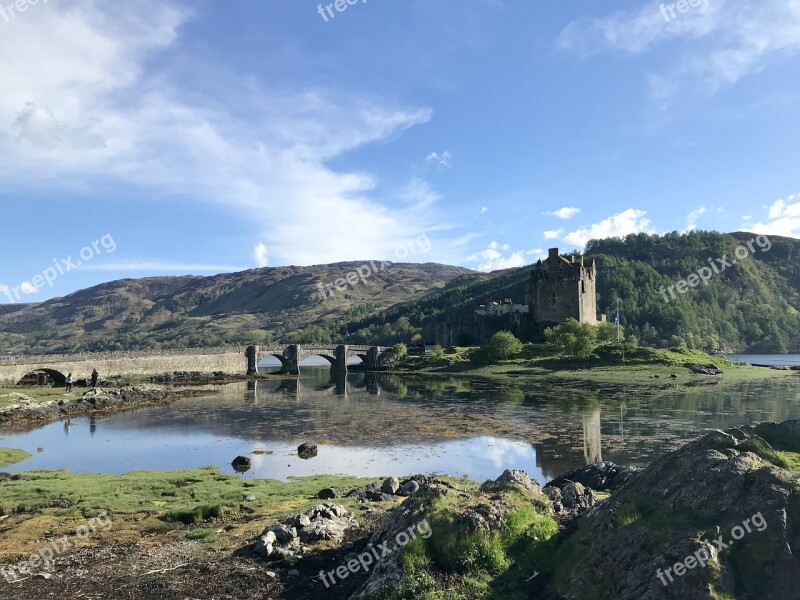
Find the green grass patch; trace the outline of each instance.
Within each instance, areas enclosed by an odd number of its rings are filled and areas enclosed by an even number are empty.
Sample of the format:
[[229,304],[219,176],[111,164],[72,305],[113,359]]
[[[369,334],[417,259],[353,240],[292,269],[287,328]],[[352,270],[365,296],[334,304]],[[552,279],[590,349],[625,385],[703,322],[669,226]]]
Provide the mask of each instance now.
[[31,480],[6,481],[0,488],[0,509],[7,513],[33,513],[54,509],[64,512],[82,512],[93,515],[103,510],[157,516],[167,516],[183,523],[196,517],[196,507],[239,507],[248,495],[254,495],[257,500],[246,505],[269,515],[282,515],[295,509],[306,508],[319,501],[316,497],[319,490],[329,487],[344,489],[375,482],[375,478],[320,476],[293,479],[287,482],[271,480],[245,480],[236,475],[224,475],[215,467],[205,467],[200,469],[180,471],[135,471],[122,475],[79,473],[64,471],[26,471]]
[[32,456],[29,452],[18,449],[4,448],[0,448],[0,468],[10,466],[10,465],[24,461]]
[[213,542],[217,540],[219,536],[217,532],[211,529],[207,528],[196,528],[191,531],[184,536],[186,540],[193,540],[207,542]]
[[199,505],[192,508],[182,508],[170,510],[163,516],[163,520],[167,522],[180,522],[189,525],[206,521],[215,518],[221,517],[224,511],[222,505]]

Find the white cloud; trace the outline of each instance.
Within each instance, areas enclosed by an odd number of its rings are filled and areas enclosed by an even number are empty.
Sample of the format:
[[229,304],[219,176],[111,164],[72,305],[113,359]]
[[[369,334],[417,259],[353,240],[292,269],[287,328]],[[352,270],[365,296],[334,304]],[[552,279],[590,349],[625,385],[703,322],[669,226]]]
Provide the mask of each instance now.
[[561,238],[564,232],[563,228],[555,230],[549,230],[544,232],[544,239],[548,240]]
[[439,154],[435,152],[431,152],[426,158],[426,163],[434,165],[440,169],[449,169],[452,165],[452,156],[450,152],[445,150],[443,153]]
[[589,240],[613,237],[621,237],[631,233],[644,232],[651,233],[650,220],[646,218],[646,212],[631,208],[614,215],[598,223],[580,228],[567,234],[563,239],[569,244],[578,247],[584,247]]
[[788,196],[786,200],[780,199],[773,203],[768,210],[768,218],[771,220],[767,222],[760,222],[753,224],[744,224],[742,227],[755,233],[770,235],[778,235],[796,238],[800,238],[800,193]]
[[488,207],[485,206],[481,208],[480,212],[481,214],[485,214],[489,211]]
[[23,294],[30,295],[35,294],[39,292],[39,288],[38,288],[29,282],[26,281],[21,284],[19,288]]
[[566,220],[570,219],[575,216],[576,216],[582,212],[581,208],[571,207],[564,207],[556,210],[543,213],[544,215],[553,216]]
[[688,233],[694,231],[696,228],[699,217],[705,214],[707,210],[705,206],[701,206],[696,209],[692,211],[687,215],[686,219],[686,223],[684,231]]
[[422,232],[444,227],[435,206],[438,196],[421,180],[401,190],[384,189],[371,173],[336,170],[328,164],[347,152],[391,137],[432,119],[432,110],[422,107],[398,107],[354,92],[340,93],[324,89],[293,89],[267,82],[264,90],[248,78],[227,87],[237,93],[219,90],[220,97],[209,98],[172,80],[162,56],[174,48],[189,14],[171,3],[109,3],[96,0],[75,0],[69,3],[51,3],[32,18],[18,18],[0,35],[0,55],[16,59],[0,61],[0,185],[0,189],[36,187],[93,189],[110,182],[156,192],[140,194],[175,197],[219,205],[248,223],[270,248],[272,262],[306,264],[380,256]]
[[524,257],[531,254],[541,254],[540,250],[523,251],[511,252],[511,248],[509,244],[502,244],[492,241],[485,250],[482,250],[468,257],[467,261],[478,264],[477,270],[486,272],[523,266],[531,262]]
[[269,263],[269,256],[267,248],[264,243],[258,243],[254,248],[252,252],[251,256],[256,266],[260,268],[267,267]]
[[670,66],[661,74],[648,73],[653,97],[667,102],[682,85],[699,83],[704,90],[712,92],[723,86],[730,85],[765,68],[770,58],[780,55],[789,56],[800,51],[800,4],[795,0],[712,0],[666,20],[659,8],[673,4],[655,0],[637,11],[623,10],[601,18],[585,18],[570,23],[561,33],[556,42],[557,47],[584,55],[607,49],[637,54],[650,50],[658,44],[681,41],[683,46],[669,55]]

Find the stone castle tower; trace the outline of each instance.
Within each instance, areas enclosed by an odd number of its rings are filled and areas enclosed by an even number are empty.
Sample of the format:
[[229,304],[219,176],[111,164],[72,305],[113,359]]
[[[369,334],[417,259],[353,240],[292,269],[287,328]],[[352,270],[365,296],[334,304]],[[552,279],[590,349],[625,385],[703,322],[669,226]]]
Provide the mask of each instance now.
[[560,256],[558,248],[549,249],[549,255],[546,261],[539,260],[534,266],[526,295],[526,303],[529,307],[533,321],[537,323],[560,323],[569,318],[574,318],[582,323],[595,324],[605,321],[604,315],[598,319],[596,293],[596,265],[594,259],[580,255]]

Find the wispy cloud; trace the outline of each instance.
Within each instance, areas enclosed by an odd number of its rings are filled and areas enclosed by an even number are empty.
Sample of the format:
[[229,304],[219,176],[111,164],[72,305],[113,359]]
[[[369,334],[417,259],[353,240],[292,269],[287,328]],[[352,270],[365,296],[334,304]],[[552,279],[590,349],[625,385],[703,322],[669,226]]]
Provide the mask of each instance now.
[[608,16],[594,19],[586,18],[572,22],[562,31],[556,42],[557,48],[585,55],[610,49],[639,55],[661,44],[680,41],[682,45],[671,53],[668,66],[662,71],[647,73],[653,96],[665,103],[683,86],[692,86],[710,92],[734,83],[765,68],[772,58],[796,54],[800,49],[800,3],[796,0],[709,0],[667,21],[660,10],[663,2],[657,0],[636,11],[616,11]]
[[696,209],[692,210],[686,217],[685,232],[690,232],[694,231],[697,227],[697,221],[702,215],[706,214],[707,210],[705,206],[701,206]]
[[452,165],[452,154],[446,150],[440,154],[436,152],[431,152],[426,158],[426,163],[433,165],[440,169],[449,169]]
[[469,262],[478,264],[477,270],[486,272],[523,266],[531,262],[527,257],[533,254],[537,255],[541,253],[540,249],[525,252],[525,250],[513,251],[509,244],[502,244],[492,241],[487,248],[472,255],[467,258]]
[[426,107],[397,105],[391,101],[326,89],[260,88],[251,80],[242,81],[232,111],[218,98],[209,98],[174,81],[160,58],[174,47],[191,15],[174,3],[108,3],[95,0],[78,0],[68,3],[51,3],[34,18],[19,19],[0,36],[0,54],[21,59],[0,61],[0,185],[7,188],[77,185],[90,190],[111,180],[155,192],[154,196],[176,196],[226,207],[227,211],[248,224],[270,249],[273,261],[307,264],[382,255],[419,232],[442,228],[444,218],[436,210],[437,196],[425,182],[416,181],[406,189],[384,188],[373,174],[332,168],[330,162],[357,148],[391,138],[432,118],[432,111]]

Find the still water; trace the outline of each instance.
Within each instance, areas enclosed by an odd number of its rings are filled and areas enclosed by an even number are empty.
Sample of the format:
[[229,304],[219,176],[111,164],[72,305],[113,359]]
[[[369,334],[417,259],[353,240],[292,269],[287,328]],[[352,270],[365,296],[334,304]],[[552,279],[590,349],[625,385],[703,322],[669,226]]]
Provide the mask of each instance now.
[[734,362],[743,362],[760,365],[781,366],[800,366],[800,354],[762,354],[758,355],[744,354],[732,354],[725,357]]
[[[664,381],[647,390],[627,391],[623,388],[525,379],[500,382],[485,379],[353,373],[333,379],[326,368],[304,368],[299,379],[273,380],[220,386],[218,394],[180,400],[168,405],[144,407],[120,413],[70,419],[30,430],[0,429],[0,445],[25,449],[35,455],[9,470],[62,469],[79,472],[123,473],[139,469],[181,469],[212,465],[232,474],[231,460],[240,454],[252,458],[253,468],[242,476],[279,479],[312,474],[341,474],[373,477],[422,473],[437,473],[482,480],[499,475],[506,468],[523,469],[542,483],[572,468],[602,460],[639,466],[712,428],[800,417],[800,381],[743,384],[731,387],[679,387]],[[305,461],[296,456],[296,447],[307,440],[319,444],[319,456]]]

